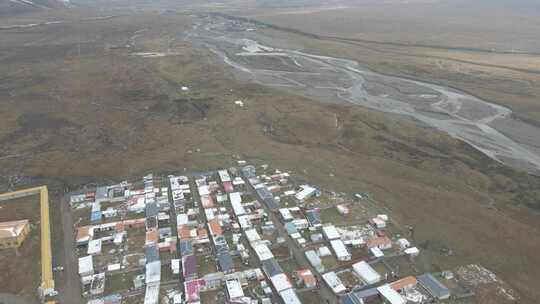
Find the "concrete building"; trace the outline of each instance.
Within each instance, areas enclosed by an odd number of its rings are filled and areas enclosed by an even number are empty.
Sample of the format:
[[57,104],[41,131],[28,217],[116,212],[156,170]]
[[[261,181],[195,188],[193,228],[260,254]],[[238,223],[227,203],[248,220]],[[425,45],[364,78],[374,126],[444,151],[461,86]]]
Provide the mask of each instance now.
[[23,242],[30,231],[29,220],[19,220],[15,221],[4,222],[0,223],[0,249],[9,248],[18,248]]
[[308,185],[305,185],[301,186],[302,190],[295,194],[295,197],[298,201],[303,202],[308,199],[319,194],[320,192],[316,189]]
[[329,272],[324,274],[323,273],[322,277],[325,282],[332,290],[335,294],[338,294],[346,291],[346,288],[338,277],[335,272]]
[[362,261],[352,265],[354,271],[365,283],[369,285],[374,284],[380,281],[382,279],[381,278],[380,274],[375,271],[369,264],[364,261]]
[[325,271],[325,268],[320,258],[314,250],[309,250],[305,252],[305,255],[308,260],[313,267],[319,272],[321,273]]
[[352,256],[344,244],[342,240],[336,239],[338,240],[334,240],[330,241],[331,246],[336,255],[337,259],[340,261],[347,261],[351,260]]
[[385,301],[386,302],[392,304],[406,304],[406,301],[398,292],[391,288],[389,284],[385,284],[377,288],[377,289],[381,296]]
[[327,240],[332,240],[341,238],[340,237],[340,235],[336,228],[332,225],[327,225],[329,226],[323,226],[322,231],[323,229],[323,233]]
[[424,274],[417,277],[417,279],[421,286],[425,288],[432,296],[440,300],[448,299],[450,296],[450,290],[438,280],[431,274]]

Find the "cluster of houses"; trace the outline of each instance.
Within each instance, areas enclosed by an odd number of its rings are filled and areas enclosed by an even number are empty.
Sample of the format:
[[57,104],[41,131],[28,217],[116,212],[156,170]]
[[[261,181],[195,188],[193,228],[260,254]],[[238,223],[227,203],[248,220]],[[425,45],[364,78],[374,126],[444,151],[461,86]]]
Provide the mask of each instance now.
[[[75,243],[79,257],[78,268],[84,295],[91,298],[103,294],[107,280],[116,274],[134,272],[142,272],[133,278],[134,288],[145,286],[144,303],[158,303],[162,264],[159,253],[175,254],[177,250],[176,237],[173,236],[170,224],[170,208],[168,187],[154,187],[153,175],[144,176],[138,186],[125,182],[117,185],[98,187],[95,191],[76,194],[71,197],[70,203],[75,210],[90,208],[89,219],[81,220],[76,232]],[[139,246],[134,248],[128,244],[130,239],[137,239]],[[121,299],[121,295],[115,295],[114,299]],[[130,262],[129,256],[136,260]]]
[[[316,292],[319,287],[327,288],[337,301],[346,304],[381,303],[401,304],[408,303],[421,303],[431,299],[443,300],[450,296],[450,290],[433,274],[400,277],[392,271],[382,271],[375,266],[388,258],[403,257],[413,260],[419,253],[419,249],[402,236],[393,237],[388,228],[392,225],[387,214],[375,214],[355,226],[324,222],[323,209],[306,207],[313,201],[325,195],[317,188],[304,183],[292,185],[290,173],[278,171],[260,174],[256,167],[249,165],[193,175],[169,175],[166,179],[150,174],[135,182],[127,182],[72,194],[70,202],[75,216],[79,216],[76,229],[75,244],[79,258],[78,266],[83,295],[89,298],[89,303],[122,303],[126,296],[140,295],[140,303],[148,304],[167,303],[200,303],[205,301],[235,303],[273,303],[302,304],[302,292]],[[304,256],[308,264],[291,270],[282,267],[279,248],[285,248],[289,259],[294,259],[293,251]],[[127,275],[132,277],[128,284],[104,295],[107,282]],[[350,204],[340,203],[335,206],[339,216],[348,216],[351,212]],[[177,291],[164,290],[164,286],[177,286]],[[211,301],[204,297],[211,294]]]
[[[225,287],[228,301],[232,303],[252,303],[252,298],[244,294],[243,288],[249,280],[260,280],[263,276],[261,270],[256,268],[240,271],[234,264],[231,245],[236,245],[236,250],[243,259],[249,258],[249,254],[245,250],[239,241],[240,233],[232,233],[233,244],[229,244],[225,236],[227,231],[238,232],[242,223],[237,217],[247,214],[242,204],[242,193],[235,191],[243,189],[244,181],[240,178],[232,178],[227,170],[218,170],[217,175],[219,180],[211,180],[206,176],[200,176],[195,179],[196,192],[199,199],[200,203],[187,208],[185,198],[190,196],[189,178],[182,176],[170,176],[171,189],[173,193],[173,197],[177,197],[174,202],[177,212],[177,225],[180,250],[182,274],[186,303],[198,303],[201,299],[200,293],[209,290],[213,290]],[[219,271],[201,276],[198,275],[196,252],[211,254],[215,260]],[[255,218],[262,219],[262,214],[259,210]],[[250,223],[249,218],[243,222]],[[231,208],[227,208],[230,203]]]

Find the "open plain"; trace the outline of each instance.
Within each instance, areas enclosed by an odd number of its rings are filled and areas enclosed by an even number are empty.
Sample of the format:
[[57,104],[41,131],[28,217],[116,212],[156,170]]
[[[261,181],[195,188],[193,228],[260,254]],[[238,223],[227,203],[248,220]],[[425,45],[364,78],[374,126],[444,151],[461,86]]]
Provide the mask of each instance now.
[[[437,37],[423,41],[412,41],[408,32],[396,45],[394,37],[365,27],[337,36],[334,27],[318,30],[297,16],[333,19],[338,10],[293,8],[261,14],[263,9],[246,0],[252,10],[240,10],[237,1],[223,9],[230,16],[252,18],[253,28],[240,24],[238,31],[217,32],[210,40],[193,37],[194,27],[222,23],[224,18],[207,13],[219,10],[220,6],[158,2],[154,4],[117,2],[109,7],[92,7],[86,1],[69,9],[42,10],[0,19],[0,186],[11,189],[39,183],[51,184],[51,216],[59,221],[60,193],[93,181],[116,181],[147,172],[162,172],[172,167],[193,170],[227,167],[240,158],[283,166],[325,187],[353,193],[361,189],[370,192],[390,210],[400,223],[415,227],[415,240],[441,270],[476,261],[493,270],[518,292],[522,303],[537,303],[540,295],[536,282],[540,281],[540,225],[538,220],[540,205],[539,178],[522,171],[523,165],[512,166],[504,151],[526,151],[537,154],[540,119],[540,59],[534,42],[519,47],[523,52],[508,52],[513,43],[474,43],[454,35],[450,40]],[[420,97],[433,106],[452,93],[469,100],[470,111],[458,115],[447,107],[436,113],[417,103]],[[497,130],[496,143],[490,142],[485,150],[503,152],[502,164],[479,151],[479,142],[487,140],[486,125]],[[404,117],[402,111],[377,111],[377,106],[360,100],[395,103],[411,94],[418,96],[400,105],[412,114]],[[54,264],[62,264],[63,239],[61,229],[53,228]],[[232,47],[214,42],[220,36],[256,40]],[[335,87],[358,84],[362,91],[336,96]],[[527,33],[533,33],[538,25],[531,19],[522,19]],[[442,255],[441,246],[452,248],[453,255]],[[321,90],[297,83],[306,83],[329,87]],[[266,52],[281,52],[287,56],[263,56]],[[490,297],[477,299],[478,303],[494,303]],[[233,55],[229,64],[224,63],[224,54]],[[295,77],[275,77],[276,69],[282,75],[286,73]],[[454,114],[446,126],[443,116]],[[472,135],[465,130],[471,127],[479,127]],[[524,159],[537,164],[536,155]],[[250,81],[249,74],[255,74],[259,82]],[[308,62],[310,74],[302,79]],[[242,73],[234,64],[250,69]],[[326,70],[317,77],[312,70]],[[505,114],[505,119],[486,119]],[[0,292],[20,292],[11,288]]]

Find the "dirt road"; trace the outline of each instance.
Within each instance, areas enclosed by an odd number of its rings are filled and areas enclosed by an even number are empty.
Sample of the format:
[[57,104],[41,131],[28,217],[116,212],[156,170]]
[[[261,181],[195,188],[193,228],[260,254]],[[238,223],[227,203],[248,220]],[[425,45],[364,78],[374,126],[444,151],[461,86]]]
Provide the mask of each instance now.
[[75,252],[74,243],[74,225],[70,206],[68,202],[69,194],[64,196],[61,202],[61,212],[63,240],[63,260],[64,272],[63,272],[65,283],[63,286],[57,286],[59,292],[58,299],[60,303],[82,304],[83,300],[81,294],[80,278],[78,274],[78,260]]

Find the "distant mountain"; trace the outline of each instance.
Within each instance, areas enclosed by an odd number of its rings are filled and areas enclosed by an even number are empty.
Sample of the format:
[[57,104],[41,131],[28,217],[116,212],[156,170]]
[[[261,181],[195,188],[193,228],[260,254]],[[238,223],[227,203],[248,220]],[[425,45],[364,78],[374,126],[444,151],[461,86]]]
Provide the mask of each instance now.
[[540,1],[536,0],[473,0],[475,1],[467,0],[453,0],[453,2],[459,3],[465,6],[465,7],[470,6],[498,7],[502,7],[518,11],[534,9],[540,9]]
[[0,16],[4,16],[20,14],[38,10],[49,9],[66,8],[69,4],[69,0],[0,0]]

